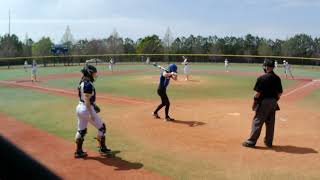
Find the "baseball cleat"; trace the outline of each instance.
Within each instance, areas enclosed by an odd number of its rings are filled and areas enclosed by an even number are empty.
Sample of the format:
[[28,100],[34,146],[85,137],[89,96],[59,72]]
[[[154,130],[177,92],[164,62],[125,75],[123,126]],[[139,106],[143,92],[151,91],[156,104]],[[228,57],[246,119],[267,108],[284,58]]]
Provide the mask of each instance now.
[[89,155],[85,152],[81,150],[80,151],[76,151],[74,154],[74,157],[77,158],[83,158],[88,156]]
[[112,151],[111,150],[111,149],[106,148],[108,147],[100,147],[99,149],[99,153],[102,155],[110,155]]
[[157,113],[153,113],[154,118],[156,119],[160,119],[160,117]]

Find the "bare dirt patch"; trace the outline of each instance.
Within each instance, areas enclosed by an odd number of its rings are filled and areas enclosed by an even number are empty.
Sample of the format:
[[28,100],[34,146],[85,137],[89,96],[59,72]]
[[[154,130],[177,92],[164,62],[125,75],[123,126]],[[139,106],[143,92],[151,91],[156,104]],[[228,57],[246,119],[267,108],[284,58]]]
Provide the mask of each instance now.
[[118,157],[112,158],[107,158],[99,155],[97,152],[89,151],[89,157],[82,159],[74,159],[73,154],[74,144],[43,131],[9,117],[3,114],[0,114],[0,122],[1,124],[0,129],[1,135],[8,139],[35,159],[45,165],[55,173],[64,179],[81,179],[85,180],[90,179],[108,179],[112,180],[117,179],[169,179],[143,169],[143,164],[136,162],[130,162]]

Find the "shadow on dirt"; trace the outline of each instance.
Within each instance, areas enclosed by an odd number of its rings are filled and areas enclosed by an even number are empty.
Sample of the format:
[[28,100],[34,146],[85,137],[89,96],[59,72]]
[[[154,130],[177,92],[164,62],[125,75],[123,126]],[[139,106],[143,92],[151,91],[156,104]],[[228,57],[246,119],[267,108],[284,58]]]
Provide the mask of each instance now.
[[111,154],[107,156],[89,157],[84,158],[84,160],[94,160],[99,162],[105,165],[110,166],[116,167],[116,169],[114,170],[121,171],[136,169],[140,169],[144,166],[142,165],[144,164],[135,162],[130,162],[121,158],[122,157],[119,157],[115,156],[121,152],[119,151],[112,151],[112,153]]
[[271,150],[277,152],[281,152],[293,154],[316,154],[319,152],[313,149],[314,148],[301,147],[289,145],[285,145],[287,146],[273,146],[272,148],[262,147],[257,147],[254,149],[265,150]]

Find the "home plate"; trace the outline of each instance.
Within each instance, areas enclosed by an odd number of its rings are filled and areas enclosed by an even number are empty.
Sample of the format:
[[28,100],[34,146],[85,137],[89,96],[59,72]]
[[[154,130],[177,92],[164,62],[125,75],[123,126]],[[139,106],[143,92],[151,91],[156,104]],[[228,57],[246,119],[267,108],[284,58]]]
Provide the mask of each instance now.
[[228,113],[228,115],[233,116],[240,116],[240,113]]
[[284,118],[280,118],[280,121],[285,122],[288,120]]

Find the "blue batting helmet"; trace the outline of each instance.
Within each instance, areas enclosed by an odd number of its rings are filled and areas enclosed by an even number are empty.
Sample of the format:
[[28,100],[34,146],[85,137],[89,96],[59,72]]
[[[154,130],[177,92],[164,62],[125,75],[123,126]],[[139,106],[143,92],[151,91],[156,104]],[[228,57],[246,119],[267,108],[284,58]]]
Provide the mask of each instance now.
[[168,68],[169,73],[170,72],[174,72],[177,73],[177,71],[178,67],[174,64],[170,64]]

